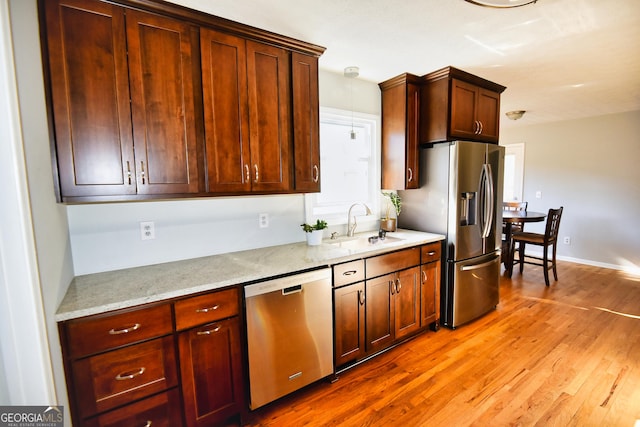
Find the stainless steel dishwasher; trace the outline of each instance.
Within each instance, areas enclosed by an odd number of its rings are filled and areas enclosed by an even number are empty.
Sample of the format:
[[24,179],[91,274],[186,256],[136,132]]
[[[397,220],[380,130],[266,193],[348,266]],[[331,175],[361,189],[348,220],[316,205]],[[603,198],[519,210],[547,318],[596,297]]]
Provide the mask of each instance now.
[[333,358],[333,341],[331,271],[328,267],[320,270],[312,271],[249,285],[244,288],[245,295],[250,391],[250,408],[255,409],[324,377],[334,373]]

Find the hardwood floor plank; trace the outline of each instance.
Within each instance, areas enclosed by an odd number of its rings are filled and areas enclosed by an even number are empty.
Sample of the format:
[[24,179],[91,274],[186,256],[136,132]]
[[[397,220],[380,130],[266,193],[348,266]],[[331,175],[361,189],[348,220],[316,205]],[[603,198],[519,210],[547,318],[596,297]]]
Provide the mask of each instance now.
[[633,427],[640,418],[640,280],[615,271],[560,261],[558,265],[560,279],[546,288],[541,269],[527,268],[522,276],[515,271],[512,278],[501,277],[500,302],[497,309],[477,320],[454,330],[429,331],[400,346],[343,373],[336,383],[319,382],[256,411],[248,425],[253,426],[595,426]]

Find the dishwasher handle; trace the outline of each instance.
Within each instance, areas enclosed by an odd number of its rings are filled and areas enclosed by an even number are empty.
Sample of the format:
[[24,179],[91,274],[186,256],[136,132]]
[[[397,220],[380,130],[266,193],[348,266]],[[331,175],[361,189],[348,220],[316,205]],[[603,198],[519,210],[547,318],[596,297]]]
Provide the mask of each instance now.
[[[276,279],[269,280],[245,286],[244,289],[245,298],[250,298],[272,292],[280,292],[284,295],[288,293],[296,292],[300,292],[305,284],[321,282],[327,286],[331,286],[331,268],[322,268],[320,269],[286,276]],[[293,289],[300,286],[300,290]]]
[[301,293],[303,289],[302,283],[297,285],[293,286],[282,289],[282,295],[284,296],[292,294]]

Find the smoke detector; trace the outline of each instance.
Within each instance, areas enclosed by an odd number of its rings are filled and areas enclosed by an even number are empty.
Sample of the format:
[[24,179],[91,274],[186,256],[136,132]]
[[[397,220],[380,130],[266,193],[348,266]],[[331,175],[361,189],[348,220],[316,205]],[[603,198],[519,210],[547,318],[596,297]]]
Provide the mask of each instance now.
[[359,76],[359,67],[355,66],[349,66],[344,69],[344,76],[350,78],[355,78]]

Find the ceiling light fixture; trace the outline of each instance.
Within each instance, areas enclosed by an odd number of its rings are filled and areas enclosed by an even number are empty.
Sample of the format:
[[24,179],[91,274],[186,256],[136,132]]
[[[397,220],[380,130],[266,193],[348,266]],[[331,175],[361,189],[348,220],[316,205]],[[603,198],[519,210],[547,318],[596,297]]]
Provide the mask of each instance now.
[[526,111],[527,110],[513,110],[515,111],[510,111],[505,113],[507,117],[511,120],[517,120],[521,118],[522,118]]
[[354,130],[353,106],[353,79],[359,76],[359,67],[355,66],[349,66],[344,69],[344,76],[351,79],[350,89],[352,121],[351,125],[350,138],[355,141],[356,138],[356,133]]
[[497,8],[512,8],[524,6],[529,4],[536,3],[538,0],[464,0],[470,3],[481,6]]

